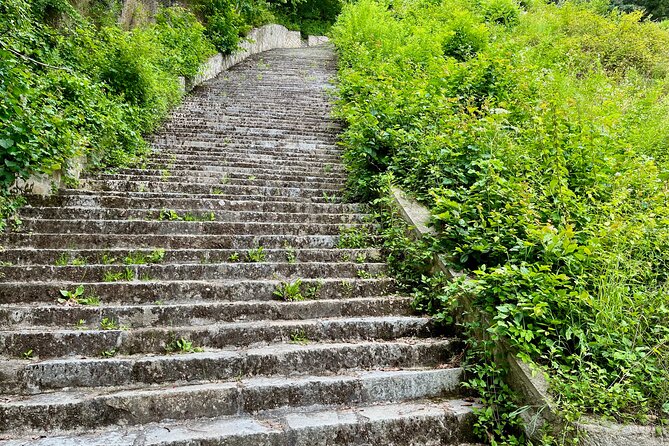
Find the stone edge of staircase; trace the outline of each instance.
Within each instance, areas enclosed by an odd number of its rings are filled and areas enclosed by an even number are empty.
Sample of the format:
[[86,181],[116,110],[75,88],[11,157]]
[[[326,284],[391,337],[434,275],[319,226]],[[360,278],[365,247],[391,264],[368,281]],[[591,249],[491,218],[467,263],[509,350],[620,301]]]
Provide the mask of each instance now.
[[[326,43],[330,40],[325,36],[310,36],[304,41],[299,31],[291,31],[282,25],[274,24],[268,24],[257,28],[252,29],[240,44],[237,51],[229,55],[215,54],[200,66],[198,74],[192,77],[179,77],[182,94],[188,93],[201,84],[217,76],[222,72],[243,61],[254,54],[278,48],[297,48],[321,45]],[[25,180],[18,178],[10,189],[45,196],[50,195],[64,184],[65,176],[78,180],[85,169],[87,162],[85,155],[70,159],[64,168],[48,174],[34,174]]]
[[[549,385],[542,371],[518,358],[505,342],[498,341],[496,347],[500,358],[504,358],[509,369],[507,383],[528,409],[520,414],[524,422],[524,429],[527,436],[538,441],[546,429],[558,433],[565,430],[569,422],[562,417],[554,400],[548,392]],[[665,446],[669,445],[669,432],[658,436],[653,426],[627,425],[610,422],[594,417],[587,416],[572,424],[579,434],[580,445],[587,446]],[[415,237],[420,238],[427,235],[434,235],[435,231],[430,225],[431,213],[428,209],[399,188],[391,188],[391,195],[399,213],[412,230]],[[441,271],[452,280],[464,274],[451,268],[436,254],[433,260],[433,270]],[[479,320],[483,315],[474,307],[471,299],[464,297],[460,304],[470,316],[459,317],[463,321],[474,319]]]

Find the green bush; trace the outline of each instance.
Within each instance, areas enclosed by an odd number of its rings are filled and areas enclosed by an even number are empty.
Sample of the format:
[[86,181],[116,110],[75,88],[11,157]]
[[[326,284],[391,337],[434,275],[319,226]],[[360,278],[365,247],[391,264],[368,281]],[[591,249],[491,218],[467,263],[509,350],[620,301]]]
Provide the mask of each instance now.
[[515,0],[482,0],[481,4],[481,8],[484,16],[487,21],[507,26],[514,25],[518,22],[520,14],[520,8],[518,4]]
[[351,175],[349,192],[357,198],[374,199],[383,174],[391,172],[396,183],[430,206],[438,233],[436,247],[453,265],[469,273],[470,278],[447,288],[436,301],[422,294],[415,305],[444,315],[434,304],[471,292],[490,322],[486,334],[505,339],[522,357],[543,367],[550,378],[551,389],[569,414],[591,413],[663,426],[669,422],[669,327],[667,277],[669,258],[669,190],[667,184],[669,161],[669,103],[666,99],[669,32],[655,23],[641,21],[640,13],[627,14],[581,3],[524,2],[524,11],[514,2],[499,1],[407,0],[392,1],[361,0],[346,6],[331,32],[341,57],[338,115],[349,124],[342,138]]

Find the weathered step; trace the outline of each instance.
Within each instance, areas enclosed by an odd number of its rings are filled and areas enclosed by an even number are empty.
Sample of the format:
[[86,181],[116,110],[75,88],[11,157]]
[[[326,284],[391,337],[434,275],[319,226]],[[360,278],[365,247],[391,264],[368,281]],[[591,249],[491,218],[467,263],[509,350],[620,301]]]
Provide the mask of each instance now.
[[149,248],[178,249],[182,248],[201,249],[223,249],[248,250],[261,246],[267,249],[278,249],[288,245],[298,249],[306,248],[315,249],[323,248],[328,249],[337,247],[340,237],[333,235],[319,235],[305,236],[283,235],[201,235],[167,234],[163,235],[145,234],[140,235],[124,234],[82,234],[68,233],[66,238],[62,233],[37,234],[23,233],[10,233],[2,237],[3,246],[8,247],[20,246],[25,247],[58,249],[120,248]]
[[[0,283],[0,304],[40,302],[52,303],[61,296],[60,290],[68,290],[72,291],[80,285],[84,286],[88,294],[99,297],[104,303],[152,303],[158,301],[168,303],[190,301],[221,301],[276,300],[275,291],[282,285],[282,281],[278,280],[176,281],[164,281],[102,282],[87,282],[82,280],[77,282],[44,283],[40,282],[10,282]],[[305,290],[310,287],[319,287],[318,299],[344,299],[352,297],[366,297],[382,295],[393,292],[395,286],[393,280],[389,278],[359,279],[342,279],[320,278],[302,280]]]
[[294,263],[272,263],[264,262],[201,264],[134,264],[122,266],[108,265],[54,266],[50,265],[12,266],[0,266],[0,277],[7,281],[28,281],[38,276],[41,282],[75,282],[79,280],[116,282],[114,281],[131,281],[136,279],[148,281],[176,280],[234,280],[253,279],[258,280],[280,278],[302,278],[317,279],[323,277],[334,279],[343,279],[375,277],[385,277],[386,263],[322,262]]
[[[65,220],[25,218],[19,228],[20,232],[40,234],[54,234],[58,233],[77,234],[156,235],[225,235],[244,234],[248,236],[271,234],[275,236],[288,235],[296,236],[337,235],[341,233],[343,228],[355,228],[366,233],[372,230],[370,225],[359,223],[328,224],[324,223],[300,223],[240,222],[198,221],[156,220],[152,221],[140,220],[80,220],[74,215]],[[211,213],[202,215],[193,218],[211,219]]]
[[306,160],[323,164],[328,163],[335,165],[341,165],[341,154],[328,152],[320,150],[300,151],[289,151],[284,149],[273,147],[244,146],[239,144],[214,144],[208,143],[205,145],[188,143],[174,144],[160,144],[152,143],[153,153],[160,154],[163,158],[166,154],[171,160],[176,156],[206,156],[213,155],[242,158],[253,158],[259,156],[285,160]]
[[163,197],[159,196],[152,198],[134,194],[130,196],[117,193],[90,193],[66,194],[48,197],[29,196],[28,201],[32,207],[81,207],[104,208],[133,209],[177,209],[201,212],[208,211],[247,212],[306,213],[315,214],[341,214],[361,212],[364,207],[356,204],[336,203],[320,203],[279,201],[229,200],[216,196],[209,198],[192,197],[186,198]]
[[182,169],[198,169],[210,171],[221,171],[234,170],[240,172],[246,172],[271,173],[284,175],[305,176],[309,176],[315,173],[327,173],[332,172],[333,175],[340,176],[346,172],[340,168],[337,169],[328,167],[331,164],[323,164],[319,165],[315,162],[313,166],[292,166],[284,164],[274,164],[270,162],[264,162],[253,161],[252,159],[235,161],[227,161],[224,163],[213,163],[209,161],[188,160],[158,159],[153,158],[148,161],[144,167],[148,169],[166,169],[171,170]]
[[138,385],[144,384],[185,383],[230,380],[240,377],[271,376],[325,375],[351,372],[355,370],[370,370],[450,367],[462,348],[461,341],[446,339],[399,339],[394,341],[378,342],[311,344],[276,344],[258,348],[218,350],[207,352],[161,355],[146,357],[123,357],[104,359],[73,359],[40,361],[29,364],[24,360],[11,361],[11,367],[17,371],[17,385],[31,393],[69,387],[100,387]]
[[[104,174],[96,174],[87,176],[84,181],[94,180],[103,181],[129,181],[145,183],[147,182],[152,183],[162,182],[168,184],[190,183],[205,184],[209,184],[217,187],[221,185],[246,187],[253,188],[266,188],[270,189],[281,188],[289,190],[300,189],[317,189],[329,194],[342,192],[343,186],[335,184],[330,184],[319,181],[310,181],[287,179],[279,180],[259,179],[253,176],[245,178],[233,178],[223,175],[216,175],[210,176],[200,175],[190,176],[174,174],[167,170],[163,174],[155,175],[142,175]],[[221,192],[226,193],[223,189]]]
[[443,397],[453,394],[459,387],[462,370],[458,368],[433,370],[365,371],[345,375],[269,378],[242,378],[238,381],[169,387],[156,386],[148,389],[89,391],[70,390],[25,397],[17,396],[9,402],[0,404],[0,431],[23,431],[31,429],[56,429],[97,428],[116,424],[135,425],[166,420],[182,420],[197,417],[215,417],[252,413],[276,408],[308,406],[315,404],[349,406],[355,404],[395,402],[417,399]]
[[398,403],[386,403],[370,405],[356,405],[345,408],[327,408],[320,406],[281,409],[261,412],[255,415],[238,415],[231,417],[146,424],[140,428],[124,427],[112,427],[105,430],[81,434],[62,433],[32,438],[9,440],[3,446],[138,446],[201,446],[205,445],[230,446],[252,445],[257,446],[329,446],[352,445],[433,446],[483,446],[466,443],[475,440],[472,433],[475,418],[473,410],[481,405],[458,399],[432,399]]
[[329,183],[336,184],[343,184],[345,177],[334,177],[331,175],[317,175],[316,171],[307,176],[284,175],[273,173],[241,173],[234,171],[222,171],[184,169],[180,170],[172,169],[128,169],[110,170],[110,174],[114,173],[120,175],[148,175],[161,177],[168,175],[171,177],[200,177],[221,179],[228,178],[231,180],[248,180],[249,177],[254,177],[258,180],[277,181],[287,181],[292,182],[298,185],[304,183],[325,184]]
[[19,358],[27,351],[32,350],[33,354],[43,359],[70,356],[99,356],[108,350],[123,354],[163,353],[170,343],[182,338],[192,341],[195,346],[217,349],[234,346],[238,347],[291,341],[297,336],[313,341],[321,342],[375,340],[389,340],[405,337],[427,337],[441,332],[432,323],[430,319],[422,317],[384,316],[385,317],[329,318],[304,320],[236,322],[202,326],[188,326],[103,329],[96,327],[90,330],[70,329],[55,330],[35,326],[17,331],[0,331],[0,355]]
[[181,143],[166,144],[156,143],[151,143],[153,151],[162,153],[164,155],[204,155],[214,153],[218,153],[243,157],[252,157],[256,155],[271,156],[279,156],[285,159],[303,159],[318,160],[325,163],[341,164],[341,154],[339,149],[334,148],[331,150],[320,148],[315,148],[311,150],[291,150],[286,147],[264,146],[255,145],[206,143],[205,145],[193,143],[189,141],[181,141]]
[[[56,249],[6,248],[0,252],[0,265],[4,266],[21,265],[47,265],[98,264],[110,265],[131,264],[139,264],[143,259],[145,263],[156,263],[153,256],[160,256],[162,264],[183,263],[195,263],[202,264],[232,262],[250,262],[249,250],[219,249],[175,249],[171,250],[149,249],[125,249],[121,248],[107,249]],[[380,262],[383,258],[381,251],[376,248],[354,249],[295,249],[287,244],[281,249],[264,249],[265,261],[273,263],[284,262],[294,263],[309,262],[346,262],[353,261],[357,263]]]
[[140,192],[202,194],[208,195],[213,194],[216,189],[220,195],[232,196],[239,195],[246,197],[258,195],[265,197],[308,198],[321,198],[325,195],[336,197],[341,197],[342,193],[339,189],[295,187],[278,187],[247,185],[239,184],[234,185],[209,183],[181,182],[163,182],[152,180],[145,181],[135,180],[103,180],[87,179],[82,181],[82,187],[88,191]]
[[188,164],[192,162],[223,165],[230,165],[230,163],[244,163],[251,162],[259,164],[282,166],[293,168],[322,169],[325,164],[329,164],[333,172],[343,172],[345,171],[341,163],[333,163],[333,158],[328,156],[323,157],[306,155],[300,156],[288,156],[278,152],[271,154],[263,154],[262,152],[252,153],[231,153],[223,150],[219,151],[210,150],[212,151],[197,153],[187,153],[155,151],[150,157],[152,162],[171,162]]
[[[344,299],[323,299],[313,300],[316,296],[308,300],[287,302],[281,301],[192,302],[184,303],[166,303],[159,301],[148,304],[134,304],[118,305],[102,302],[98,305],[85,305],[72,302],[56,303],[55,298],[51,303],[43,302],[38,304],[6,305],[0,307],[0,324],[7,329],[15,330],[31,326],[74,328],[99,327],[101,321],[106,318],[115,321],[120,325],[137,328],[146,327],[183,325],[200,326],[223,322],[242,322],[266,320],[293,320],[344,317],[385,316],[408,316],[413,314],[410,297],[389,296],[373,297],[359,297]],[[316,285],[313,289],[316,294],[320,291]],[[310,287],[303,287],[306,295]]]
[[240,223],[246,222],[299,223],[308,224],[313,223],[339,225],[350,223],[359,223],[371,216],[360,214],[324,214],[257,212],[243,211],[239,212],[198,210],[194,212],[187,209],[130,209],[108,208],[72,207],[49,207],[45,208],[27,207],[20,210],[20,214],[22,218],[45,220],[66,220],[74,218],[85,220],[156,220],[161,221],[174,219],[179,220],[203,220]]
[[[322,196],[304,197],[275,196],[269,195],[239,195],[241,194],[229,195],[218,193],[217,187],[212,187],[210,192],[204,192],[200,193],[192,192],[171,192],[167,191],[157,192],[148,191],[143,192],[139,191],[113,191],[99,190],[95,191],[80,189],[64,189],[59,192],[64,195],[83,195],[87,196],[93,193],[99,196],[120,195],[131,199],[142,198],[166,199],[168,203],[181,199],[199,200],[208,199],[215,199],[224,202],[230,203],[235,201],[244,202],[277,202],[300,203],[306,204],[315,203],[342,203],[341,197],[333,196],[326,194]],[[171,205],[167,204],[164,206],[160,205],[160,207],[171,207]]]

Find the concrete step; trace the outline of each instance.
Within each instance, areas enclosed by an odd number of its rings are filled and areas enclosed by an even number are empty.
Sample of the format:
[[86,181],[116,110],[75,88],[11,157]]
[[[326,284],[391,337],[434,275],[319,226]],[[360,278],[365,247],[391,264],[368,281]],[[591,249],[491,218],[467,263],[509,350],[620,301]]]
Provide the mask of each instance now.
[[327,156],[322,158],[315,156],[293,156],[285,155],[280,152],[276,152],[273,154],[265,154],[261,153],[249,154],[228,153],[227,151],[210,151],[199,153],[164,152],[160,151],[154,151],[150,157],[150,161],[158,163],[165,163],[188,164],[192,162],[222,165],[229,165],[229,163],[246,163],[250,162],[264,165],[288,167],[292,169],[322,169],[326,163],[330,166],[332,172],[345,172],[345,168],[339,163],[334,163],[332,158]]
[[311,223],[337,225],[352,223],[360,223],[371,218],[370,215],[348,213],[344,214],[283,213],[242,211],[219,211],[199,210],[195,212],[188,209],[151,209],[93,208],[81,206],[77,207],[26,207],[20,210],[20,215],[23,219],[56,220],[67,220],[75,217],[81,220],[146,220],[161,221],[173,218],[180,220],[189,219],[239,223],[246,222],[300,223],[307,224]]
[[431,399],[397,403],[384,403],[369,405],[351,405],[347,407],[334,407],[312,406],[262,411],[252,415],[243,414],[226,417],[148,423],[140,427],[113,427],[89,433],[50,432],[46,436],[41,429],[35,437],[28,437],[25,431],[16,439],[6,441],[3,446],[138,446],[199,446],[203,445],[232,446],[252,445],[257,446],[279,446],[283,445],[302,446],[376,445],[399,446],[483,446],[469,443],[475,441],[472,434],[475,418],[473,411],[479,404],[459,399]]
[[[331,174],[323,173],[319,175],[315,171],[308,176],[296,176],[293,174],[284,174],[259,171],[246,173],[233,170],[189,169],[141,169],[127,168],[125,169],[110,169],[110,173],[122,175],[149,175],[161,177],[167,174],[171,177],[195,177],[216,178],[218,179],[227,178],[231,181],[236,180],[248,180],[249,177],[253,177],[258,180],[277,181],[288,181],[298,185],[304,183],[313,183],[335,185],[343,184],[346,179],[344,175],[336,176]],[[330,170],[326,166],[325,169]]]
[[316,159],[337,164],[341,164],[342,151],[334,144],[308,144],[300,146],[284,144],[280,147],[273,144],[253,144],[237,142],[231,142],[209,141],[201,142],[185,139],[173,139],[168,142],[152,141],[151,146],[154,151],[158,151],[169,156],[181,154],[188,155],[195,155],[217,153],[224,153],[238,156],[242,158],[255,156],[256,154],[272,156],[278,156],[278,154],[286,159]]
[[[173,303],[213,301],[223,301],[276,300],[274,293],[282,284],[282,280],[274,279],[270,280],[211,280],[155,281],[91,282],[84,280],[73,282],[55,282],[47,283],[35,281],[25,282],[0,282],[0,303],[4,304],[42,302],[54,302],[61,297],[60,290],[74,290],[82,284],[88,294],[98,297],[104,303],[152,303],[156,302]],[[355,279],[335,279],[334,278],[303,279],[302,283],[305,288],[319,287],[318,299],[346,299],[352,297],[368,297],[388,294],[394,292],[395,284],[391,278]]]
[[[365,233],[373,233],[373,226],[362,223],[344,223],[338,224],[316,223],[290,223],[286,222],[276,223],[254,222],[185,221],[157,220],[153,221],[139,220],[90,220],[78,219],[76,215],[72,215],[69,219],[42,219],[24,218],[19,231],[24,233],[43,234],[93,234],[138,235],[142,234],[183,236],[184,235],[228,235],[241,234],[261,236],[271,234],[277,236],[285,235],[300,236],[338,235],[345,229],[358,230]],[[203,218],[207,220],[211,218],[211,213],[192,218]]]
[[462,349],[461,341],[447,339],[400,339],[386,342],[373,341],[354,343],[273,344],[265,347],[241,349],[230,349],[178,354],[165,354],[153,356],[133,356],[91,359],[65,359],[38,361],[27,364],[25,360],[9,361],[9,368],[16,370],[16,388],[35,394],[50,390],[72,387],[79,388],[131,386],[175,383],[179,384],[231,380],[241,377],[327,375],[347,373],[358,370],[388,370],[426,368],[450,368]]
[[[79,280],[116,282],[137,280],[152,281],[206,280],[281,279],[315,279],[326,277],[333,279],[345,279],[375,277],[385,277],[386,263],[325,262],[291,263],[285,262],[275,263],[263,262],[200,264],[133,264],[121,266],[109,265],[54,266],[50,265],[38,265],[0,266],[0,276],[3,280],[16,282],[29,281],[34,277],[39,277],[41,282],[75,282]],[[120,278],[110,279],[110,275],[116,275]]]
[[148,197],[144,194],[126,194],[104,192],[96,193],[90,192],[86,193],[82,191],[75,194],[67,194],[65,190],[61,195],[49,197],[42,197],[32,196],[28,197],[29,205],[33,207],[78,207],[101,208],[130,209],[177,209],[202,213],[206,211],[292,213],[325,214],[341,214],[362,212],[364,206],[356,204],[342,203],[324,203],[285,201],[268,201],[248,199],[244,200],[229,200],[217,195],[208,198],[195,196],[184,198],[167,197],[157,194],[152,197]]
[[[311,181],[288,179],[279,180],[259,179],[254,176],[250,176],[245,178],[231,178],[225,175],[214,175],[210,176],[200,175],[190,176],[184,175],[180,175],[181,171],[172,171],[164,170],[162,174],[154,175],[149,175],[98,174],[86,176],[86,180],[110,181],[128,182],[128,181],[144,183],[182,183],[205,184],[217,186],[223,185],[232,187],[237,186],[248,188],[281,188],[289,190],[298,189],[317,189],[329,194],[342,192],[342,185],[327,183],[323,181]],[[227,193],[224,189],[220,191]]]
[[216,349],[234,346],[238,347],[285,342],[289,342],[297,336],[313,341],[322,342],[377,340],[389,340],[406,337],[427,337],[441,333],[427,317],[382,316],[376,317],[342,318],[326,318],[303,320],[284,320],[223,323],[201,326],[145,327],[136,328],[123,327],[112,329],[103,329],[99,326],[84,330],[74,328],[55,330],[49,327],[32,326],[28,329],[14,331],[0,330],[0,355],[19,359],[25,352],[30,350],[41,359],[71,356],[87,356],[98,357],[106,351],[129,355],[165,352],[170,343],[182,338],[193,342],[193,346]]
[[309,165],[293,166],[289,163],[280,163],[256,161],[250,158],[243,160],[221,162],[191,159],[190,160],[176,159],[172,157],[156,158],[152,157],[146,164],[142,166],[148,169],[165,169],[169,170],[192,169],[198,169],[212,171],[223,171],[233,169],[237,171],[244,172],[273,173],[283,175],[288,175],[292,174],[297,177],[302,176],[311,176],[315,173],[331,173],[336,176],[340,176],[346,172],[341,168],[330,168],[330,163],[313,163]]
[[[288,196],[224,194],[215,187],[211,187],[211,191],[205,191],[200,193],[194,192],[187,192],[151,191],[147,190],[142,193],[140,185],[137,191],[110,191],[100,190],[96,191],[80,189],[66,189],[59,191],[63,195],[82,195],[87,196],[91,195],[106,196],[122,196],[133,199],[150,198],[161,200],[166,203],[177,201],[180,199],[199,200],[206,199],[216,199],[220,203],[237,201],[242,203],[251,202],[282,202],[302,204],[309,204],[313,203],[326,204],[339,204],[344,200],[339,196],[332,196],[328,195],[307,197],[303,196],[290,197]],[[171,205],[158,206],[170,208]]]
[[[158,301],[146,304],[117,304],[101,301],[99,305],[85,305],[72,302],[59,303],[55,300],[17,305],[0,305],[0,322],[4,328],[14,330],[36,326],[64,328],[76,328],[97,327],[104,318],[116,321],[120,325],[137,328],[147,327],[183,325],[200,326],[224,322],[243,322],[267,320],[293,320],[346,317],[381,316],[412,316],[411,297],[393,296],[353,297],[345,299],[318,299],[317,295],[306,300],[287,302],[282,301],[254,300],[226,302],[210,301],[181,302],[169,303]],[[304,286],[305,295],[309,291],[309,287]]]
[[96,428],[113,425],[136,425],[167,420],[186,420],[192,418],[230,416],[281,408],[307,406],[315,404],[345,406],[365,404],[396,402],[419,399],[444,397],[454,394],[459,387],[462,370],[458,368],[436,370],[364,371],[344,375],[270,378],[260,377],[242,378],[237,381],[178,386],[158,386],[142,389],[105,389],[98,392],[74,390],[28,396],[16,396],[6,403],[0,403],[0,431],[22,431],[34,429],[59,429]]
[[310,189],[303,187],[269,187],[238,184],[234,185],[209,183],[181,182],[140,181],[136,180],[101,180],[87,179],[82,181],[82,187],[88,191],[144,192],[159,193],[159,192],[172,193],[201,194],[214,194],[215,189],[219,195],[233,196],[240,195],[245,197],[250,196],[300,198],[321,198],[325,195],[341,198],[342,190],[322,188]]
[[[249,250],[219,249],[184,249],[164,250],[115,248],[111,249],[52,249],[6,248],[0,252],[0,263],[5,266],[20,265],[59,265],[76,264],[99,265],[120,265],[138,263],[143,258],[149,263],[156,263],[149,258],[164,253],[160,264],[186,264],[190,263],[203,264],[233,262],[247,263],[251,261],[248,256]],[[371,262],[379,262],[383,260],[383,256],[380,250],[376,248],[356,249],[295,249],[286,244],[282,249],[264,249],[265,261],[270,263],[287,262],[292,263],[315,262],[354,262],[359,264]]]

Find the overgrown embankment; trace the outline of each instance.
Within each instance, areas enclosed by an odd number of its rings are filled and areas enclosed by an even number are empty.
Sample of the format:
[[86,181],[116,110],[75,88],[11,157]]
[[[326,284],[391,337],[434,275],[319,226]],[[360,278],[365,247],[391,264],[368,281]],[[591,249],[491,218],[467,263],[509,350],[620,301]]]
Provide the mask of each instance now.
[[[522,358],[538,363],[547,373],[554,393],[568,413],[594,413],[622,420],[665,425],[669,422],[669,286],[667,278],[669,259],[669,77],[669,33],[659,24],[641,21],[641,13],[622,14],[605,4],[547,3],[540,1],[484,0],[480,1],[424,0],[383,1],[363,0],[345,8],[333,31],[340,55],[340,114],[349,124],[343,138],[352,175],[351,188],[359,198],[371,198],[381,179],[389,176],[432,208],[440,252],[449,255],[454,266],[469,273],[470,278],[442,291],[443,304],[463,292],[474,295],[478,308],[491,316],[488,332],[509,342]],[[439,302],[428,302],[434,314],[440,315]]]
[[90,166],[118,166],[132,162],[147,149],[142,135],[150,133],[181,98],[179,76],[194,76],[203,61],[216,52],[229,53],[234,51],[246,32],[253,27],[278,20],[291,22],[294,27],[300,27],[301,20],[325,28],[339,10],[334,6],[328,10],[313,5],[314,1],[294,1],[273,5],[262,0],[199,0],[189,2],[189,9],[174,7],[160,9],[153,19],[130,31],[124,30],[117,22],[120,7],[114,8],[115,1],[89,1],[83,14],[67,0],[8,0],[0,2],[0,217],[10,209],[8,190],[17,178],[27,178],[30,174],[59,170],[77,157],[86,155]]

